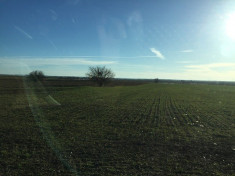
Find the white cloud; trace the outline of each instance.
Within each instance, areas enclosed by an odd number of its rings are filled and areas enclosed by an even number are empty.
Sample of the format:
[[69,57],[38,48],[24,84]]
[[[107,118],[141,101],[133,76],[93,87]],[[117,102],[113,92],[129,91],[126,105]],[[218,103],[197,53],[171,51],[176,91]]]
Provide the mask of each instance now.
[[13,58],[0,58],[0,63],[3,64],[13,64],[15,65],[19,63],[24,64],[30,66],[59,66],[82,65],[106,65],[115,64],[118,62],[114,61],[105,61],[89,60],[81,58],[20,58],[22,59],[17,58],[11,59]]
[[[146,58],[156,58],[156,56],[152,56],[146,55],[147,56],[141,55],[143,56],[59,56],[47,57],[50,58],[56,58],[63,59],[61,58],[77,59],[77,58],[79,59],[83,58],[84,59],[92,58],[99,59],[97,58],[106,59],[131,59]],[[19,56],[16,58],[32,58],[29,56]],[[51,40],[47,40],[51,43],[49,44],[53,44],[49,41]]]
[[187,79],[200,80],[211,80],[230,81],[235,81],[235,63],[211,63],[209,64],[191,65],[187,65],[183,67],[185,68],[184,71],[182,73],[183,77],[186,77]]
[[30,35],[22,29],[17,26],[14,26],[16,30],[17,30],[25,36],[30,39],[33,39],[31,35]]
[[185,66],[186,68],[195,69],[207,70],[215,68],[222,68],[235,67],[235,63],[212,63],[210,64],[193,65],[187,65]]
[[175,63],[182,64],[186,64],[195,63],[195,61],[190,61],[184,60],[186,61],[182,60],[184,61],[178,61]]
[[174,71],[170,72],[166,71],[152,71],[151,68],[145,68],[149,71],[139,71],[137,72],[133,70],[132,69],[128,70],[119,69],[119,71],[115,73],[117,77],[130,78],[152,78],[167,79],[188,80],[194,80],[215,81],[235,81],[235,63],[210,63],[212,64],[191,65],[186,65],[183,70]]
[[179,52],[186,53],[190,53],[194,51],[190,49],[186,50],[183,50]]
[[68,57],[60,58],[62,57],[48,58],[32,58],[23,57],[19,58],[0,58],[0,74],[27,74],[31,71],[35,69],[39,69],[43,71],[48,75],[67,76],[84,76],[87,71],[87,67],[79,67],[79,65],[107,65],[116,73],[116,77],[129,78],[154,78],[167,79],[190,80],[210,80],[231,81],[235,81],[235,62],[212,63],[206,64],[189,64],[184,66],[179,70],[172,71],[174,70],[157,69],[149,65],[143,65],[123,64],[116,61],[112,61],[107,58],[103,60],[97,59],[93,59],[78,57]]
[[165,58],[160,51],[159,51],[154,48],[150,48],[151,52],[153,52],[156,56],[157,57],[161,59],[165,59]]
[[81,67],[79,66],[85,65],[89,66],[94,65],[110,65],[119,63],[115,61],[98,60],[94,60],[81,58],[26,58],[20,57],[22,58],[0,58],[0,74],[27,74],[31,71],[37,69],[44,71],[47,75],[68,76],[74,76],[78,75],[80,76],[84,76],[87,70],[85,68],[87,67]]
[[212,70],[203,71],[199,70],[184,70],[186,71],[173,72],[175,73],[161,72],[155,73],[159,79],[170,79],[187,80],[196,80],[213,81],[235,81],[235,71],[230,71],[220,72]]

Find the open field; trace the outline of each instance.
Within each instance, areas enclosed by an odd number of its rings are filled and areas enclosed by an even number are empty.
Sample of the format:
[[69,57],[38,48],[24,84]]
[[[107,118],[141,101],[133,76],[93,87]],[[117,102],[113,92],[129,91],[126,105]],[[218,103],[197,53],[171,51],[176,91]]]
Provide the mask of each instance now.
[[40,84],[30,84],[19,78],[0,78],[0,175],[136,175],[235,175],[235,86],[215,85],[169,84],[146,84],[134,86],[98,87],[80,86],[66,87],[49,84],[45,87]]

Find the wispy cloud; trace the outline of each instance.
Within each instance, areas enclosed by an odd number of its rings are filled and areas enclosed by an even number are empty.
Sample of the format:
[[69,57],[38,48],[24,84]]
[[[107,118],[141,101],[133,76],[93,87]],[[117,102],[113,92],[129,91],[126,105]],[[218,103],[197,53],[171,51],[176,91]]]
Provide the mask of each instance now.
[[141,23],[143,21],[141,13],[137,12],[139,11],[134,11],[129,17],[127,21],[128,26],[131,26],[136,23]]
[[231,62],[227,62],[229,63],[211,63],[207,64],[189,65],[185,65],[184,67],[185,69],[181,72],[182,77],[181,79],[185,78],[189,79],[206,80],[212,80],[231,81],[235,81],[235,63]]
[[5,57],[1,58],[0,56],[0,74],[27,74],[31,71],[37,69],[42,70],[46,75],[63,76],[84,76],[87,71],[87,69],[86,64],[87,66],[98,65],[108,65],[106,66],[111,67],[114,65],[119,63],[117,61],[103,60],[98,59],[72,58],[21,58],[7,58]]
[[153,52],[156,56],[157,57],[161,59],[165,59],[165,58],[162,53],[158,50],[157,50],[154,48],[150,48],[151,52]]
[[130,69],[128,70],[121,70],[117,73],[117,77],[141,78],[153,78],[168,79],[189,80],[195,80],[216,81],[235,81],[235,63],[209,63],[211,64],[191,65],[184,66],[185,69],[183,69],[172,71],[167,70],[159,71],[161,70],[155,71],[150,68],[146,68],[148,69],[144,71],[138,71]]
[[175,63],[180,64],[191,64],[197,62],[195,61],[189,61],[185,60],[187,61],[178,61]]
[[[156,58],[156,56],[142,55],[140,56],[60,56],[46,57],[49,58],[71,58],[69,59],[74,58],[92,58],[99,59],[97,58],[106,59],[131,59],[146,58]],[[31,56],[19,56],[16,58],[31,58]],[[50,40],[48,40],[53,47],[54,47],[52,43],[51,44]]]
[[24,35],[26,37],[30,39],[33,39],[33,37],[26,32],[24,30],[17,26],[14,26],[14,28]]
[[54,47],[55,50],[59,50],[58,49],[54,43],[53,41],[49,40],[48,40],[50,44]]
[[195,69],[210,70],[208,69],[218,68],[222,68],[235,67],[235,63],[212,63],[210,64],[193,65],[186,65],[185,68]]
[[77,17],[73,17],[71,18],[72,22],[72,23],[77,24],[79,20],[78,19]]
[[190,49],[186,50],[182,50],[179,52],[186,53],[190,53],[194,51]]
[[30,66],[63,66],[68,65],[66,66],[83,65],[108,65],[115,64],[118,62],[116,61],[107,61],[91,60],[80,58],[20,58],[22,59],[16,58],[0,58],[0,63],[5,64],[14,64],[21,63]]
[[55,11],[51,9],[49,10],[51,14],[51,19],[54,21],[56,21],[58,17],[57,13]]

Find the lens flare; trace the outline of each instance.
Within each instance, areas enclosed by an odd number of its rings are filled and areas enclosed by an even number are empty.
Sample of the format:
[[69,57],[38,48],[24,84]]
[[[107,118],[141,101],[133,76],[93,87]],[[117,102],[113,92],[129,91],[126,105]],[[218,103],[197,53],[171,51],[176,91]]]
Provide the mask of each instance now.
[[229,14],[227,19],[226,22],[226,27],[225,25],[226,29],[226,33],[231,39],[235,40],[235,12],[234,12],[230,14]]

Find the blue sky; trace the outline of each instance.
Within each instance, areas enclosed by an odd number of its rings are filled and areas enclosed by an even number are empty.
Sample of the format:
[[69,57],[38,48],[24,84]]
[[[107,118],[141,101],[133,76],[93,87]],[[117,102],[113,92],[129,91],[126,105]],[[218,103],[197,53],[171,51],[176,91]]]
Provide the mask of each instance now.
[[42,70],[46,75],[65,76],[85,76],[89,66],[103,65],[112,69],[118,78],[153,78],[201,80],[222,80],[235,81],[235,1],[213,0],[101,0],[6,0],[0,0],[0,74],[26,74],[35,69]]

